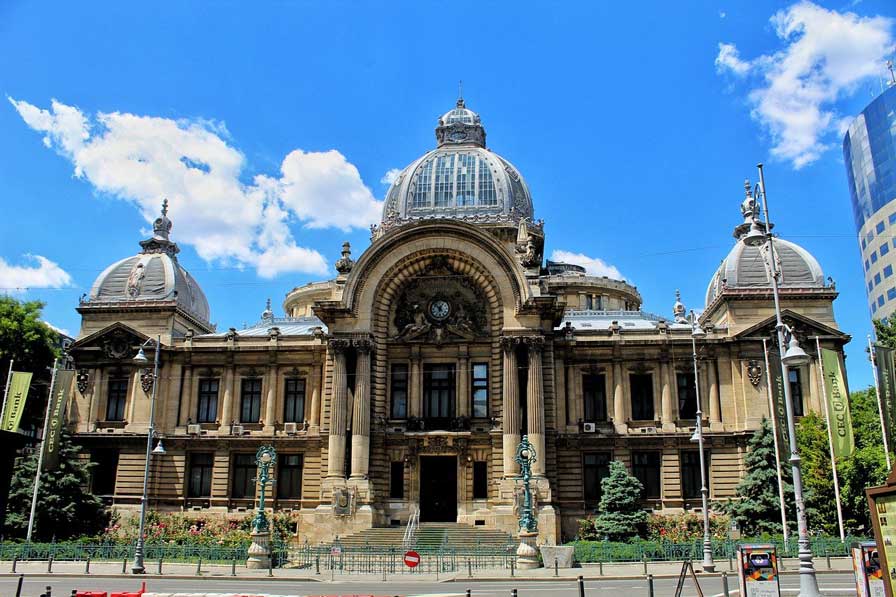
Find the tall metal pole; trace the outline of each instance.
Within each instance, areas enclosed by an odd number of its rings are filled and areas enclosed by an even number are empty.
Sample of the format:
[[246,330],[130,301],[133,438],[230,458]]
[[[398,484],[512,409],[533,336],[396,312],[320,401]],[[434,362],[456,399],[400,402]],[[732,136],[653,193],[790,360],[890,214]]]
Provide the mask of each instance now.
[[33,488],[32,499],[26,538],[26,542],[31,542],[36,512],[37,499],[40,483],[40,477],[43,463],[44,445],[47,436],[51,409],[50,408],[55,389],[55,384],[58,360],[58,357],[54,361],[49,391],[42,436],[42,440],[39,453]]
[[9,366],[7,379],[6,381],[3,401],[2,405],[2,409],[0,409],[0,420],[2,420],[2,416],[5,415],[8,397],[8,394],[11,382],[11,376],[13,371],[14,359],[11,357]]
[[784,498],[784,486],[781,465],[781,448],[779,444],[779,435],[774,403],[772,396],[772,390],[773,384],[770,371],[767,343],[767,339],[762,338],[767,382],[767,394],[769,405],[769,410],[772,426],[775,452],[776,468],[779,492],[779,503],[781,515],[783,538],[783,544],[786,552],[789,548],[789,532],[787,523],[786,510]]
[[145,572],[144,559],[144,535],[147,501],[148,480],[150,464],[152,455],[152,447],[154,431],[154,414],[158,383],[159,356],[161,347],[160,336],[157,336],[155,348],[153,378],[150,407],[149,422],[147,438],[141,506],[138,535],[135,547],[135,555],[132,573],[141,574]]
[[829,449],[831,461],[833,478],[833,483],[835,491],[835,500],[838,518],[840,538],[842,542],[845,542],[845,535],[841,500],[839,482],[837,471],[833,440],[833,434],[832,430],[826,391],[826,386],[824,376],[824,366],[819,337],[815,336],[819,368],[821,373],[820,378],[825,418],[829,443]]
[[785,400],[790,457],[798,531],[798,548],[801,597],[820,597],[813,561],[808,532],[808,527],[803,492],[801,472],[801,462],[796,437],[792,398],[789,380],[789,369],[784,359],[786,347],[784,332],[785,328],[782,318],[780,305],[777,266],[766,196],[763,168],[761,163],[757,165],[759,173],[759,182],[766,222],[765,236],[769,249],[769,260],[776,321],[776,328]]
[[876,399],[880,420],[883,444],[887,466],[887,470],[891,469],[891,461],[888,443],[887,431],[886,429],[878,378],[878,369],[876,359],[876,354],[872,345],[870,333],[867,338],[870,359],[871,361],[876,394]]
[[[708,501],[708,491],[705,465],[704,442],[702,422],[702,414],[700,394],[700,386],[695,335],[692,331],[692,350],[697,408],[696,413],[696,427],[699,450],[699,459],[704,532],[703,543],[703,558],[702,567],[705,572],[714,572],[715,566],[713,559],[712,550]],[[692,325],[697,326],[696,315]]]

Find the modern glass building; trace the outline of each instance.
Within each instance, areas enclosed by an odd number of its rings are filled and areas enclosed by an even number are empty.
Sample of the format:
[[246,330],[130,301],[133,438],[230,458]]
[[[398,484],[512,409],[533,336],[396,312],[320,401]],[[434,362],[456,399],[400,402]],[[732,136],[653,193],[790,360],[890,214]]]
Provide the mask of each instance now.
[[843,142],[843,150],[855,221],[861,252],[870,311],[874,319],[888,318],[896,309],[896,205],[896,85],[892,85],[868,105],[850,126]]

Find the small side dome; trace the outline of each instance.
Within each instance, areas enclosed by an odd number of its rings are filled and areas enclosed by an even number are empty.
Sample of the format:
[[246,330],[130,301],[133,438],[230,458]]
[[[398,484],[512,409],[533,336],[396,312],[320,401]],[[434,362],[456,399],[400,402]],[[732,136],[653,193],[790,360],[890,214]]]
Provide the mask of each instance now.
[[[761,209],[759,204],[754,198],[748,181],[745,186],[746,190],[746,197],[740,208],[745,220],[734,229],[734,236],[737,241],[711,279],[706,292],[706,303],[707,307],[723,290],[769,288],[772,283],[765,264],[767,249],[763,247],[752,247],[745,244],[743,238],[749,230],[750,225],[759,214]],[[777,256],[777,262],[780,272],[779,287],[783,289],[800,288],[825,288],[825,280],[823,271],[819,263],[811,253],[795,243],[776,237],[773,241],[774,250]],[[756,223],[764,230],[766,225],[756,218]]]
[[176,256],[180,249],[168,237],[172,224],[167,215],[167,198],[163,203],[161,216],[153,222],[153,236],[140,242],[143,251],[135,255],[121,260],[107,267],[95,280],[88,296],[88,302],[96,306],[154,302],[171,302],[204,323],[208,325],[210,314],[208,301],[195,279],[181,266]]

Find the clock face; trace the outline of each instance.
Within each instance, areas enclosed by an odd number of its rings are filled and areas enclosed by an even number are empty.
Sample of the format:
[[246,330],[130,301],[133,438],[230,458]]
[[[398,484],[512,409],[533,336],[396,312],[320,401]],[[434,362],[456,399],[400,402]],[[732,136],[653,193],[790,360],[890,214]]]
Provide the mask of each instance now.
[[467,137],[467,133],[464,131],[453,131],[449,133],[449,139],[456,142],[464,141]]
[[450,306],[448,302],[442,299],[438,299],[431,302],[429,306],[429,314],[435,319],[440,321],[446,319],[450,312]]

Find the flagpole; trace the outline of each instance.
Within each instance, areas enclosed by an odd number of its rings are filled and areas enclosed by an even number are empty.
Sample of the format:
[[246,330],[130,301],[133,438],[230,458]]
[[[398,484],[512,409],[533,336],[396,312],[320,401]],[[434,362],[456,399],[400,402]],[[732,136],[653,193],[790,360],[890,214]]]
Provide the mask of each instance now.
[[29,520],[26,538],[26,542],[30,543],[31,541],[36,511],[37,500],[40,482],[40,478],[43,461],[44,447],[48,431],[52,399],[55,388],[55,382],[57,370],[58,358],[54,360],[50,388],[48,397],[42,438],[35,476]]
[[875,386],[877,404],[881,426],[882,436],[887,466],[888,471],[891,467],[891,462],[886,428],[878,379],[878,369],[876,359],[876,354],[873,348],[870,333],[867,337],[869,352]]
[[5,416],[8,397],[9,388],[10,388],[12,372],[14,363],[14,359],[11,357],[10,361],[7,379],[6,382],[4,396],[2,406],[2,410],[0,410],[0,421],[4,415]]
[[785,552],[788,550],[788,530],[784,497],[784,489],[781,464],[776,410],[772,396],[772,383],[767,346],[767,340],[762,338],[767,382],[767,394],[769,405],[769,412],[772,425],[775,453],[777,480],[778,478],[779,498],[783,535],[783,541]]
[[845,543],[845,536],[838,475],[837,474],[836,459],[834,451],[833,437],[827,398],[824,368],[820,343],[820,338],[815,336],[817,352],[818,364],[820,371],[819,379],[822,392],[822,400],[824,408],[832,470],[839,529],[841,541]]

